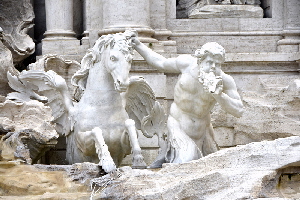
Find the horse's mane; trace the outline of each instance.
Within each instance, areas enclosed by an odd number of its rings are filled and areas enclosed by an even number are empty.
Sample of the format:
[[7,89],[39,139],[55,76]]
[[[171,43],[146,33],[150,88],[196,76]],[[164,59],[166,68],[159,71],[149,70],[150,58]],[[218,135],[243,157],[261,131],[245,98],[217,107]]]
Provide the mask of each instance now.
[[130,44],[130,37],[132,33],[129,33],[132,31],[125,31],[125,33],[121,33],[105,35],[102,36],[96,41],[94,47],[88,50],[88,51],[81,61],[81,67],[73,76],[71,80],[71,82],[75,87],[79,87],[79,90],[84,91],[86,87],[86,84],[89,73],[89,69],[93,67],[94,64],[101,61],[102,55],[102,54],[107,47],[113,48],[116,43],[119,47],[120,51],[124,53],[125,54],[131,53],[132,55],[133,50],[132,46]]

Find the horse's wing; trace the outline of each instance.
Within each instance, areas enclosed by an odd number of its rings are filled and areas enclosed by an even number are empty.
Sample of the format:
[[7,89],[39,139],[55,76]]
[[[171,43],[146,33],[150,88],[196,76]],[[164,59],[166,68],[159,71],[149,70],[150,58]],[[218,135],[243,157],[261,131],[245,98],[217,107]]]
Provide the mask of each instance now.
[[21,81],[19,80],[18,76],[14,75],[13,75],[9,72],[7,72],[8,83],[11,88],[18,92],[13,92],[8,94],[7,97],[8,99],[21,102],[31,100],[32,97],[40,101],[44,101],[47,99],[44,97],[40,96],[33,91],[38,89],[38,88],[32,84],[25,84]]
[[67,85],[64,79],[52,70],[46,71],[30,70],[28,71],[22,71],[19,76],[19,80],[25,85],[34,85],[38,91],[37,92],[46,97],[47,97],[47,101],[46,105],[52,109],[52,115],[54,118],[53,120],[56,124],[56,128],[59,133],[63,135],[68,135],[73,125],[73,113],[74,107],[68,89]]
[[166,119],[166,116],[163,108],[157,100],[156,102],[155,96],[153,91],[143,77],[134,76],[130,78],[130,83],[126,95],[126,104],[125,108],[129,116],[129,118],[133,119],[136,123],[136,128],[142,130],[143,134],[147,137],[151,137],[159,132],[164,132]]

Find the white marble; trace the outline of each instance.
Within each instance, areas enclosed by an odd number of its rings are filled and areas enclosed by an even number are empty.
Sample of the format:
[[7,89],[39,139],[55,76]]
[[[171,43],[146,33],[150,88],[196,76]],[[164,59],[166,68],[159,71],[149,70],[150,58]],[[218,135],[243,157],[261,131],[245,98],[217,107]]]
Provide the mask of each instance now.
[[[155,101],[155,97],[153,92],[146,81],[141,77],[129,77],[129,71],[131,67],[133,50],[130,37],[134,33],[131,31],[127,32],[103,36],[99,38],[93,48],[89,50],[82,60],[81,67],[73,76],[71,80],[72,84],[77,87],[78,97],[78,103],[72,101],[73,96],[71,96],[65,79],[51,70],[45,71],[52,59],[57,63],[64,63],[64,60],[55,56],[44,57],[35,64],[30,66],[31,70],[22,72],[17,79],[13,76],[9,76],[10,84],[13,88],[19,92],[10,94],[9,98],[27,101],[31,98],[35,98],[44,101],[48,100],[47,104],[52,108],[52,112],[57,131],[62,135],[66,136],[67,140],[67,158],[69,163],[88,162],[98,162],[106,172],[113,172],[127,154],[133,153],[133,159],[132,163],[134,168],[144,168],[146,167],[137,138],[137,126],[146,134],[152,133],[151,137],[155,134],[162,135],[156,131],[160,126],[164,127],[165,117],[164,111],[158,102]],[[40,96],[32,90],[37,90],[37,86],[40,93],[48,98]],[[158,123],[152,123],[157,119]],[[162,121],[162,125],[157,124]]]
[[200,49],[196,50],[195,55],[185,55],[167,59],[156,53],[140,42],[135,34],[132,38],[135,50],[145,59],[148,64],[161,71],[175,73],[180,73],[180,75],[174,89],[174,101],[171,106],[167,122],[168,132],[168,147],[165,158],[161,158],[160,163],[156,161],[156,168],[164,162],[179,163],[187,162],[193,160],[198,159],[211,153],[215,152],[219,149],[214,139],[210,116],[210,112],[216,103],[219,103],[224,110],[237,117],[241,117],[243,110],[243,105],[235,84],[233,78],[222,71],[221,66],[225,59],[225,51],[223,47],[218,44],[213,42],[204,44]]

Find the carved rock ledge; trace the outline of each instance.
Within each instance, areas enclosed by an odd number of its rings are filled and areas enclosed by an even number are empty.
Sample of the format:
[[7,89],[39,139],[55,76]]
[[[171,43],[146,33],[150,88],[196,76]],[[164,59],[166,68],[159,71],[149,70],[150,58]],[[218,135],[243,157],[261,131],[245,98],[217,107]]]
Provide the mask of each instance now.
[[31,101],[22,103],[18,103],[8,100],[4,102],[0,102],[0,134],[1,138],[0,143],[0,147],[2,160],[21,160],[29,164],[36,163],[45,152],[56,145],[57,141],[58,135],[54,127],[51,123],[52,117],[50,108],[37,101]]
[[189,14],[189,18],[205,19],[208,18],[263,18],[263,10],[262,8],[258,6],[248,5],[205,5],[205,6],[198,8],[200,7],[195,7]]
[[33,27],[34,12],[30,0],[1,0],[0,3],[1,10],[0,17],[0,25],[4,32],[3,37],[3,41],[6,46],[11,50],[13,58],[14,63],[16,64],[20,62],[30,55],[34,53],[35,49],[35,44],[31,38],[27,34],[28,30]]
[[[149,200],[160,199],[224,199],[228,200],[243,199],[270,198],[278,197],[299,198],[298,190],[299,184],[295,182],[299,176],[297,175],[300,171],[300,137],[294,136],[295,137],[283,138],[272,141],[264,141],[222,150],[197,160],[182,164],[165,164],[163,168],[159,171],[139,170],[133,170],[128,167],[121,168],[119,178],[110,177],[110,174],[93,181],[102,184],[110,180],[110,184],[102,186],[101,193],[98,193],[95,199],[145,199]],[[286,173],[290,173],[291,179],[296,185],[289,187],[289,184],[282,182]],[[284,188],[284,185],[288,187]]]

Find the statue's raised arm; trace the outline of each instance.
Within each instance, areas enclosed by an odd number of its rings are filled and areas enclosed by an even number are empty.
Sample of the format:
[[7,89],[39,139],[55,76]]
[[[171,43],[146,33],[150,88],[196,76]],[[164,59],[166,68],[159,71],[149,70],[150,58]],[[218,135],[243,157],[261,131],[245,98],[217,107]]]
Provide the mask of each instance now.
[[183,55],[176,58],[166,58],[159,54],[153,51],[145,45],[139,41],[137,35],[133,35],[132,38],[132,42],[133,46],[138,53],[146,60],[148,64],[162,72],[176,73],[180,73],[190,65],[190,63],[187,58],[191,56]]

